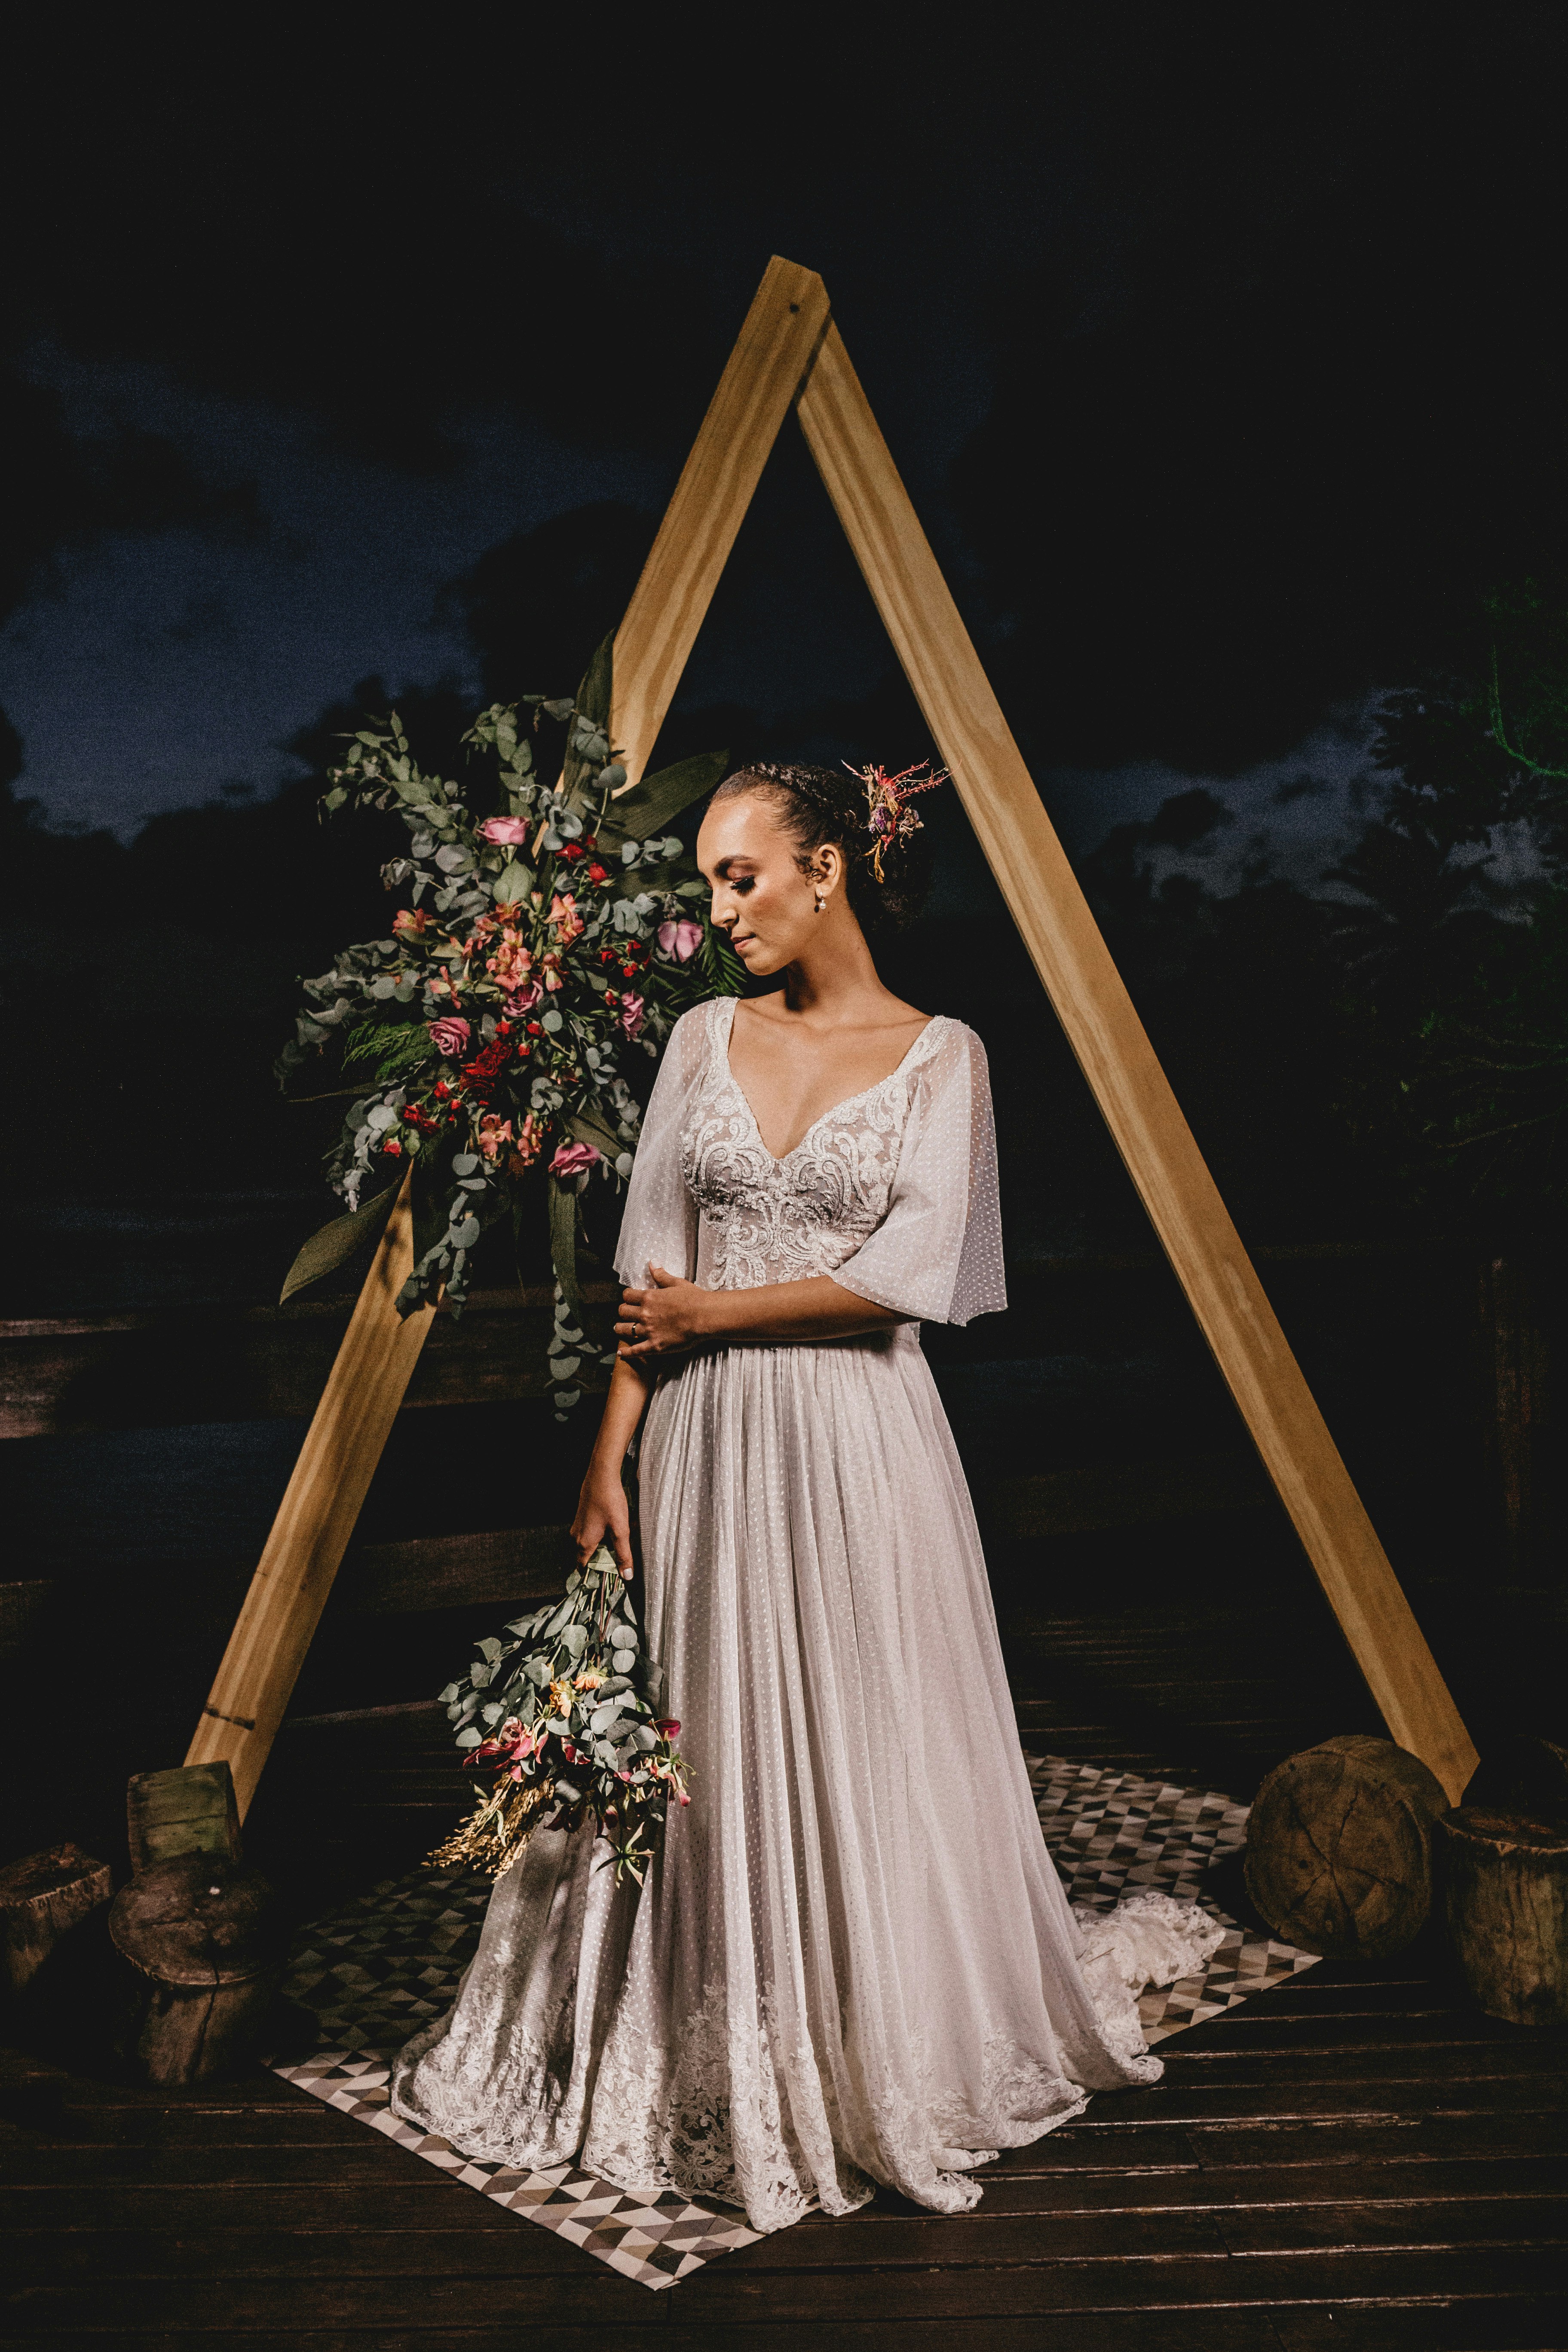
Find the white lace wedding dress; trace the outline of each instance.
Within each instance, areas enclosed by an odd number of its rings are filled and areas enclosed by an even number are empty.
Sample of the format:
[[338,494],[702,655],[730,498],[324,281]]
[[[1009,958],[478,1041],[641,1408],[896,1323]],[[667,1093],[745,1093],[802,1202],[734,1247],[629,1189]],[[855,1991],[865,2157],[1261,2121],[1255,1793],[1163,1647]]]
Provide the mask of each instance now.
[[650,1262],[721,1289],[825,1275],[911,1319],[879,1333],[806,1345],[736,1343],[694,1358],[661,1381],[648,1412],[640,1455],[643,1607],[692,1784],[643,1891],[596,1867],[591,1832],[540,1833],[493,1895],[480,1944],[452,2011],[405,2046],[394,2074],[394,2111],[467,2152],[532,2168],[572,2160],[626,2189],[729,2200],[762,2231],[863,2203],[879,2181],[942,2213],[977,2202],[972,2168],[1079,2114],[1090,2091],[1155,2080],[1133,1995],[1198,1968],[1223,1931],[1196,1907],[1144,1894],[1109,1917],[1075,1918],[1043,1843],[1018,1744],[969,1492],[915,1327],[919,1319],[963,1321],[1005,1304],[992,1117],[983,1047],[963,1024],[933,1018],[891,1076],[826,1113],[782,1160],[769,1153],[727,1060],[734,1001],[717,999],[686,1014],[668,1041],[637,1151],[616,1265],[624,1280],[645,1282]]

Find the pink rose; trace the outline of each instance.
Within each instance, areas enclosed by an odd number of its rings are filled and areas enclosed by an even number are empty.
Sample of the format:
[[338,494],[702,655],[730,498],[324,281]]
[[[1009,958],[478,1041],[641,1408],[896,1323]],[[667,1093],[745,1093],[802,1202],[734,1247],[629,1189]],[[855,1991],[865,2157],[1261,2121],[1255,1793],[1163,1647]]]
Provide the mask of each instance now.
[[644,999],[637,994],[627,992],[622,996],[619,1015],[620,1024],[627,1037],[636,1039],[643,1024],[646,1008]]
[[480,837],[497,845],[521,845],[527,842],[530,829],[526,820],[515,817],[493,817],[481,824],[478,829]]
[[598,1150],[591,1145],[578,1140],[558,1146],[550,1164],[550,1172],[562,1179],[585,1174],[600,1157]]
[[702,927],[697,922],[685,919],[663,922],[658,927],[657,937],[658,945],[663,952],[683,962],[690,959],[701,943]]
[[428,1024],[430,1036],[438,1052],[448,1058],[457,1059],[467,1050],[470,1034],[469,1024],[461,1018],[446,1016]]
[[538,1002],[542,992],[541,983],[533,979],[525,986],[511,992],[504,998],[504,1011],[510,1019],[522,1018]]

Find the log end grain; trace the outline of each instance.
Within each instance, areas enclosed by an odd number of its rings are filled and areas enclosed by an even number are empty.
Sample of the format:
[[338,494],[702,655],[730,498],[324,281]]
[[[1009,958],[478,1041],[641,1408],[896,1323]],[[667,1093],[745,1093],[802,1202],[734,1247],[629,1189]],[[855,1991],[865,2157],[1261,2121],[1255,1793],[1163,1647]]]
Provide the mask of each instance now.
[[114,1947],[127,1967],[120,2048],[146,2081],[163,2084],[193,2084],[234,2074],[252,2057],[282,1976],[282,1922],[268,1884],[255,1868],[205,1853],[187,1853],[138,1873],[115,1899],[108,1921]]
[[1245,1875],[1250,1899],[1276,1934],[1297,1948],[1315,1953],[1384,1958],[1405,1948],[1426,1924],[1432,1904],[1432,1825],[1447,1810],[1446,1794],[1433,1772],[1416,1758],[1385,1739],[1351,1734],[1288,1759],[1265,1780],[1249,1818]]

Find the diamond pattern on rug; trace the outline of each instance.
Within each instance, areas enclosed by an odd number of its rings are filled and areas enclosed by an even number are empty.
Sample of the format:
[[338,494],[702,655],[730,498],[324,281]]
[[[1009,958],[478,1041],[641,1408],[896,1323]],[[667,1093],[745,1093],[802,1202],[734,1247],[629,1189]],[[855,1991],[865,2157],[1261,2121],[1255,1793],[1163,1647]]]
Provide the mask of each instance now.
[[[758,2239],[735,2212],[716,2212],[668,2192],[647,2202],[568,2164],[536,2172],[470,2157],[391,2115],[388,2087],[392,2060],[405,2040],[448,2008],[480,1936],[492,1881],[479,1873],[422,1871],[383,1884],[306,1928],[295,1943],[285,1992],[314,2016],[321,2046],[306,2056],[273,2065],[281,2077],[378,2132],[520,2217],[536,2221],[647,2288],[667,2289],[711,2260]],[[1315,1957],[1238,1927],[1203,1889],[1204,1872],[1245,1844],[1247,1809],[1223,1796],[1046,1757],[1026,1758],[1047,1843],[1075,1902],[1110,1909],[1126,1890],[1147,1887],[1197,1901],[1230,1930],[1201,1975],[1143,1995],[1139,2008],[1148,2044],[1212,2017],[1314,1965]]]
[[1124,1893],[1144,1887],[1197,1902],[1229,1931],[1200,1975],[1143,1992],[1139,2004],[1145,2042],[1151,2047],[1169,2035],[1211,2018],[1315,1965],[1319,1957],[1240,1926],[1204,1889],[1204,1874],[1214,1864],[1244,1848],[1248,1809],[1224,1796],[1047,1756],[1026,1758],[1046,1841],[1074,1903],[1110,1910]]

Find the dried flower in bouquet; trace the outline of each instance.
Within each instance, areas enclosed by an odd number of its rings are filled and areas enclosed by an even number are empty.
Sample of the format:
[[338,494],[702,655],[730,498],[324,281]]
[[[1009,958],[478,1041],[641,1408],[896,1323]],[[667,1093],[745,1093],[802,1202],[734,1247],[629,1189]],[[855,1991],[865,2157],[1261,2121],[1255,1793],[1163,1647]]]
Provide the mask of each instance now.
[[612,1553],[602,1545],[584,1567],[570,1575],[565,1600],[506,1626],[509,1642],[488,1637],[467,1673],[440,1693],[468,1764],[493,1776],[489,1789],[476,1786],[477,1807],[468,1820],[430,1856],[431,1866],[479,1868],[498,1877],[510,1868],[537,1828],[574,1829],[590,1817],[610,1848],[617,1883],[628,1873],[639,1884],[663,1830],[668,1801],[688,1803],[685,1767],[672,1743],[679,1722],[654,1717],[660,1671],[647,1655]]
[[[630,1174],[641,1114],[621,1070],[628,1051],[657,1055],[677,1016],[702,996],[740,991],[744,974],[706,915],[706,887],[669,822],[722,777],[728,755],[703,754],[646,779],[631,791],[608,738],[612,651],[606,639],[573,701],[531,697],[485,711],[464,739],[474,756],[493,761],[487,793],[501,813],[477,817],[458,783],[420,772],[397,717],[357,732],[322,803],[328,814],[354,802],[398,809],[411,834],[408,853],[382,867],[387,888],[408,894],[385,939],[345,948],[327,973],[303,983],[307,1003],[277,1066],[284,1087],[307,1057],[339,1045],[343,1076],[363,1072],[327,1170],[349,1211],[308,1242],[287,1279],[283,1297],[331,1272],[379,1230],[406,1174],[413,1184],[416,1258],[396,1304],[405,1315],[442,1297],[460,1313],[475,1245],[487,1227],[521,1204],[520,1190],[533,1170],[545,1172],[556,1307],[549,1368],[561,1413],[603,1380],[614,1355],[589,1339],[576,1267],[584,1190],[595,1175],[618,1190]],[[541,776],[537,732],[542,717],[566,727],[564,761],[554,783]]]

